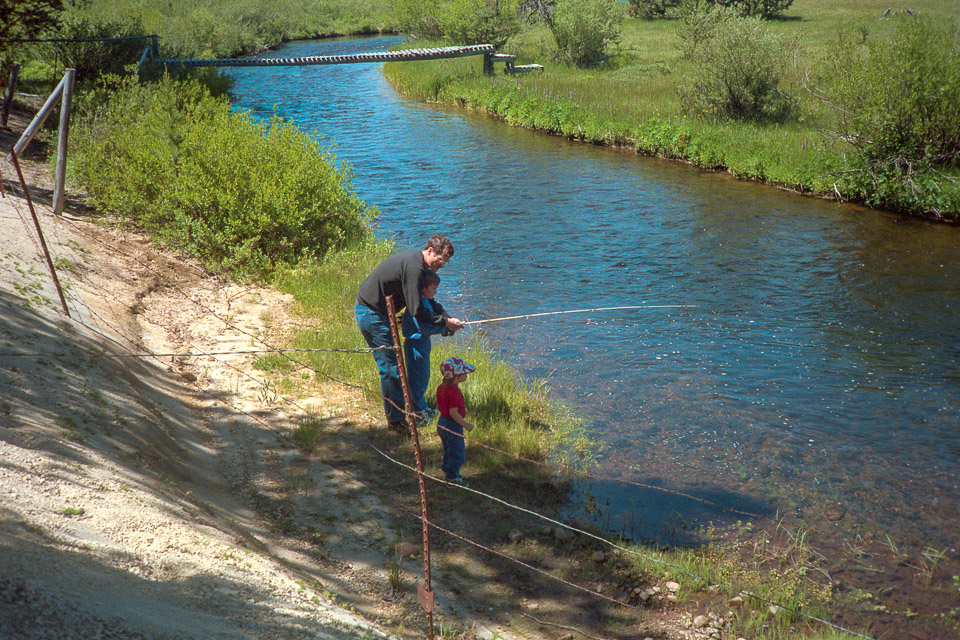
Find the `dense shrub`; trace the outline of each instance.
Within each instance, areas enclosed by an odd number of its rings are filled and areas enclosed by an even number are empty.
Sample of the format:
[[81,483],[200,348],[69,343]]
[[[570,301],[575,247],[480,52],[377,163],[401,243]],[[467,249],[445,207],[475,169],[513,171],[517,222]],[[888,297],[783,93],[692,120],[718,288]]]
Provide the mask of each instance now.
[[[125,68],[138,62],[145,48],[151,44],[151,39],[132,40],[83,41],[55,43],[45,43],[38,46],[43,57],[51,63],[57,58],[59,68],[75,68],[78,82],[106,73],[121,74]],[[136,18],[120,15],[95,21],[75,12],[66,12],[62,18],[58,37],[80,40],[119,38],[144,35],[144,30]]]
[[639,18],[649,20],[662,18],[675,17],[679,14],[680,8],[682,4],[682,0],[630,0],[630,4],[634,15]]
[[557,0],[549,23],[556,40],[560,58],[570,64],[581,67],[585,67],[597,64],[606,58],[606,47],[618,41],[624,13],[622,5],[616,0]]
[[782,120],[791,113],[794,101],[779,89],[788,59],[790,49],[782,39],[768,31],[760,18],[740,16],[732,10],[720,7],[707,7],[687,15],[679,28],[684,55],[694,63],[694,70],[691,76],[678,87],[678,93],[689,109],[700,112],[707,110],[722,117],[756,120]]
[[439,14],[440,27],[444,38],[450,43],[466,45],[489,43],[499,47],[505,43],[510,36],[518,31],[518,22],[517,1],[508,0],[450,0],[442,4]]
[[869,33],[865,30],[849,30],[843,33],[827,59],[824,83],[828,88],[827,102],[836,106],[841,136],[852,142],[868,161],[875,162],[899,158],[912,163],[956,162],[960,154],[960,47],[956,41],[957,21],[940,25],[920,17],[901,17],[885,32]]
[[118,80],[100,91],[99,107],[92,106],[73,133],[71,176],[84,186],[95,204],[147,227],[163,243],[199,256],[210,268],[249,274],[263,273],[282,263],[292,264],[306,257],[316,257],[365,237],[371,212],[351,189],[349,168],[335,166],[335,159],[306,134],[277,118],[263,124],[244,113],[232,113],[226,100],[212,98],[198,81],[174,81],[167,78],[154,85],[128,85]]

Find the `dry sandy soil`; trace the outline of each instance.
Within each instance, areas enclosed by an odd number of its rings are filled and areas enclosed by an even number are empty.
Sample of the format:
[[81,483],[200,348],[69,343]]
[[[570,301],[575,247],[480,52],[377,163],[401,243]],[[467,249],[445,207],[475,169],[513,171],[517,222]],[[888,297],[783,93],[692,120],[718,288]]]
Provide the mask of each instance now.
[[[137,234],[102,225],[103,215],[84,206],[77,194],[69,194],[64,216],[51,215],[52,190],[46,167],[28,154],[22,163],[47,245],[65,290],[70,318],[63,313],[28,207],[9,163],[0,163],[6,196],[0,199],[0,581],[0,639],[57,638],[253,639],[422,637],[425,622],[413,588],[423,574],[417,546],[419,523],[398,514],[398,504],[384,505],[366,483],[354,449],[334,451],[359,428],[377,431],[377,418],[368,414],[369,402],[354,389],[327,384],[281,393],[268,374],[251,367],[255,354],[243,353],[280,344],[297,318],[292,299],[273,290],[223,281],[186,260],[160,252]],[[591,597],[571,599],[542,588],[526,572],[455,563],[451,552],[434,575],[437,635],[471,638],[596,638],[568,625],[582,619],[587,628],[602,631],[602,611],[593,621]],[[626,617],[609,637],[707,637],[679,628],[680,610],[652,623]],[[305,420],[318,422],[330,437],[328,464],[298,450],[291,433]],[[0,147],[7,149],[27,121],[14,114],[11,131],[0,131]],[[528,536],[527,553],[543,555],[547,546]],[[592,576],[603,567],[586,571],[570,566],[573,575]],[[535,624],[538,615],[569,624]],[[398,566],[397,550],[412,557]],[[502,587],[502,580],[517,582],[515,590]],[[627,596],[635,587],[620,584]]]

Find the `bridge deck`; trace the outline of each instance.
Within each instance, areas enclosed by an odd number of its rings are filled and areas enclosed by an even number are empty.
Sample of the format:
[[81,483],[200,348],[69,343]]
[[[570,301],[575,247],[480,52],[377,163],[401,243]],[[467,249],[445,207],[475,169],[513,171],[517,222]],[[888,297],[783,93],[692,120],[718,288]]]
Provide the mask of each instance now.
[[243,58],[221,59],[173,59],[167,58],[153,59],[153,62],[161,64],[192,66],[228,66],[235,67],[258,66],[286,66],[319,65],[427,60],[463,57],[478,55],[491,54],[495,53],[495,46],[488,44],[466,46],[446,47],[345,55],[300,57],[296,58]]

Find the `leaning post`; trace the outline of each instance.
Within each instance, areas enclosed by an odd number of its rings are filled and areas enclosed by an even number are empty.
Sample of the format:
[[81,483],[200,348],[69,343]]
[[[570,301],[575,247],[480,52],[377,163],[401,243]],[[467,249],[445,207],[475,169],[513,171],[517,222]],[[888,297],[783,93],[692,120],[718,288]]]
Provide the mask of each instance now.
[[73,91],[75,80],[75,69],[66,69],[62,94],[56,166],[54,195],[53,212],[57,215],[62,214],[64,208],[65,192],[65,179],[67,156],[69,121]]
[[0,117],[0,126],[6,127],[8,121],[9,111],[14,93],[21,65],[17,62],[13,62],[9,83],[3,99],[2,114]]
[[406,421],[413,441],[421,500],[422,514],[422,530],[424,557],[424,585],[418,584],[418,600],[427,615],[428,640],[433,640],[434,636],[433,620],[434,600],[434,594],[431,588],[429,531],[429,520],[423,462],[419,441],[418,431],[415,421],[411,394],[405,368],[392,296],[386,296],[386,302],[401,383],[404,395],[406,414]]

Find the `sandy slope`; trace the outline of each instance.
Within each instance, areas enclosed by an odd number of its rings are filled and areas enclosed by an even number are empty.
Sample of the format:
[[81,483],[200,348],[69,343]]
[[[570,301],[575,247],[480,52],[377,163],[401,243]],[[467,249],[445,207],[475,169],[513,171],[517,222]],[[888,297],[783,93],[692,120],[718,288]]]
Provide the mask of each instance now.
[[[118,358],[102,356],[256,348],[256,338],[280,332],[290,300],[275,292],[220,282],[189,264],[154,251],[143,239],[91,225],[91,213],[73,201],[59,220],[49,212],[50,190],[41,167],[27,163],[28,183],[69,302],[70,320],[63,314],[23,196],[10,190],[14,175],[8,164],[1,166],[8,197],[0,199],[0,455],[0,638],[344,638],[385,636],[372,621],[381,616],[402,619],[412,608],[391,602],[386,562],[394,539],[381,533],[374,545],[357,530],[390,531],[390,514],[345,474],[313,463],[300,473],[313,489],[309,504],[297,510],[297,496],[290,496],[289,469],[305,463],[288,436],[298,414],[305,410],[333,423],[340,419],[337,407],[284,406],[253,377],[250,354],[211,358]],[[309,507],[311,518],[324,513],[324,550],[303,543],[303,536],[286,538],[276,527],[278,509],[296,526]],[[335,604],[329,594],[338,594],[365,616]]]

